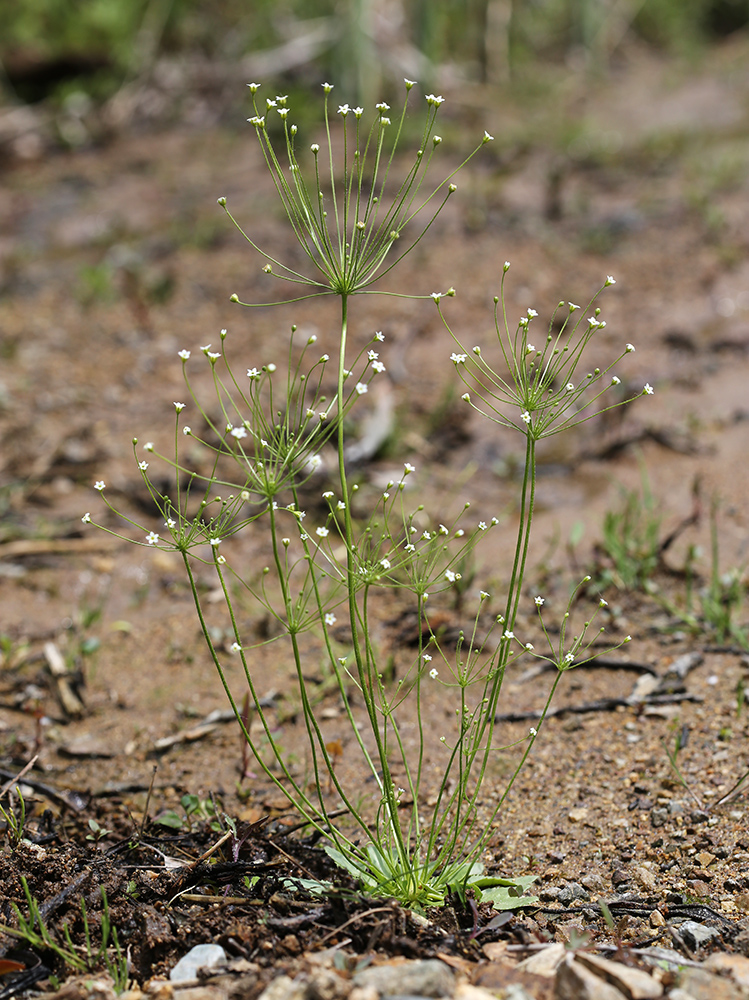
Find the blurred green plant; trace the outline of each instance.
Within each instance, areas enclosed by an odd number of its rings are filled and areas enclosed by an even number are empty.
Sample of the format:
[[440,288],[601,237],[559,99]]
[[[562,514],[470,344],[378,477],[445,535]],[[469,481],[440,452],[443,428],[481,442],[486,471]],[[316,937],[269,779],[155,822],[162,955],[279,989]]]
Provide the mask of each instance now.
[[604,589],[612,584],[621,589],[632,590],[645,588],[658,565],[660,554],[660,535],[661,519],[656,502],[651,491],[645,467],[641,471],[641,488],[637,490],[620,489],[621,502],[618,509],[607,511],[604,517],[602,541],[598,545],[599,553],[604,557],[594,579],[594,589]]
[[282,74],[303,65],[313,65],[319,78],[334,73],[357,100],[372,104],[372,96],[408,70],[433,86],[441,63],[460,64],[469,77],[487,84],[521,78],[534,79],[541,64],[605,68],[624,38],[636,37],[667,51],[691,55],[712,39],[724,36],[749,24],[749,0],[519,0],[413,0],[395,4],[377,0],[288,0],[282,6],[271,0],[253,0],[250,17],[245,0],[79,0],[74,5],[67,0],[1,0],[0,60],[18,98],[35,101],[52,92],[63,98],[71,83],[17,72],[31,63],[77,58],[85,90],[93,96],[107,97],[124,81],[147,69],[158,55],[191,52],[227,62],[251,55],[262,62],[252,72]]

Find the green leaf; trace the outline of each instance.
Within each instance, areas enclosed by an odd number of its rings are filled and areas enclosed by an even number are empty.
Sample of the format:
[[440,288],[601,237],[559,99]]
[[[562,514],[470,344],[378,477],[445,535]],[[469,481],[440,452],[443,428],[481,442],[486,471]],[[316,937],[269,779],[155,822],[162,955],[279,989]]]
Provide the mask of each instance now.
[[537,880],[537,876],[528,875],[512,879],[490,877],[478,880],[475,885],[480,891],[481,901],[491,902],[495,910],[509,910],[538,905],[540,901],[538,897],[524,894],[531,884]]

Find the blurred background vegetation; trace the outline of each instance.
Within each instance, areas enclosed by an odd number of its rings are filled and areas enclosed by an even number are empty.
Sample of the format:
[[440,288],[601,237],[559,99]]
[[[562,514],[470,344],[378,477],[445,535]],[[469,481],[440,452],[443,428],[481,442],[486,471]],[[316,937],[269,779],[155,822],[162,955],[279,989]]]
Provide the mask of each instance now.
[[526,82],[549,67],[573,69],[608,66],[625,40],[635,39],[668,53],[692,57],[715,40],[748,27],[749,0],[74,0],[0,0],[0,84],[6,103],[64,102],[72,93],[82,93],[95,102],[106,101],[123,86],[149,72],[159,61],[193,61],[239,66],[249,75],[282,78],[305,85],[329,78],[340,84],[348,99],[362,100],[387,93],[389,82],[411,75],[428,85],[443,78],[446,66],[456,81],[484,83]]

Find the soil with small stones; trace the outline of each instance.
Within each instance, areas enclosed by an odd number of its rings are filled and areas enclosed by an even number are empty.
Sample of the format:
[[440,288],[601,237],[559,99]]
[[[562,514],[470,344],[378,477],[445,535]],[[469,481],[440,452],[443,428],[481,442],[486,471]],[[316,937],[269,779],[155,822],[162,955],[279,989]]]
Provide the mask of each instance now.
[[[250,771],[203,642],[175,555],[131,546],[81,523],[84,512],[117,530],[92,485],[104,479],[109,501],[148,531],[161,529],[132,454],[132,436],[169,450],[175,401],[186,398],[177,352],[227,338],[237,369],[284,360],[284,334],[293,322],[333,354],[336,310],[326,301],[247,313],[228,300],[267,301],[273,294],[258,259],[215,207],[217,195],[272,255],[295,260],[243,108],[200,127],[172,123],[125,131],[102,144],[24,161],[6,159],[0,181],[0,597],[3,668],[0,683],[0,786],[37,758],[21,781],[27,807],[26,840],[0,854],[0,922],[15,925],[14,903],[26,914],[23,876],[52,933],[83,943],[82,898],[95,940],[102,915],[102,889],[136,983],[165,975],[192,946],[212,940],[256,969],[254,995],[283,970],[293,973],[309,955],[337,945],[354,956],[438,957],[478,970],[492,942],[591,941],[623,948],[662,944],[700,961],[712,950],[749,954],[749,831],[740,781],[746,769],[748,657],[741,641],[684,623],[687,557],[698,549],[696,590],[709,575],[711,497],[717,496],[721,573],[746,566],[749,535],[749,464],[745,461],[749,410],[749,61],[744,40],[725,45],[687,73],[633,49],[597,88],[572,85],[549,107],[531,110],[483,91],[455,92],[444,109],[456,157],[474,117],[498,138],[461,178],[458,194],[388,287],[407,292],[457,287],[444,311],[467,348],[492,349],[492,304],[504,259],[510,259],[508,310],[548,312],[559,299],[583,302],[609,272],[618,280],[601,301],[606,323],[589,361],[602,367],[631,341],[637,349],[616,368],[626,390],[655,385],[655,395],[543,446],[527,600],[515,631],[539,646],[532,596],[543,592],[549,622],[564,613],[571,579],[611,568],[597,550],[604,514],[647,472],[666,540],[651,597],[608,586],[600,620],[613,643],[633,639],[598,663],[565,674],[549,720],[499,817],[484,860],[488,871],[511,876],[534,874],[539,902],[500,920],[487,904],[456,900],[425,917],[361,895],[303,830],[275,789]],[[512,435],[467,415],[449,358],[454,346],[430,302],[362,296],[352,306],[351,338],[356,351],[381,329],[388,375],[364,402],[394,420],[385,444],[359,467],[362,510],[409,461],[418,468],[411,479],[438,523],[471,499],[471,518],[500,521],[479,550],[472,589],[491,593],[488,612],[498,614],[511,553],[522,448]],[[253,666],[274,725],[300,776],[306,764],[290,665],[273,644],[258,648]],[[543,705],[550,679],[528,657],[518,660],[502,694],[501,746],[523,739]],[[379,604],[375,639],[400,671],[412,658],[416,635],[406,600],[392,595]],[[5,935],[0,952],[26,965],[0,997],[69,973],[50,949],[21,947]],[[474,620],[470,593],[463,608],[438,595],[432,613],[448,643]],[[487,813],[512,771],[516,750],[501,750],[483,788]],[[203,579],[215,642],[227,655],[231,637],[207,568]],[[328,692],[320,707],[325,735],[345,743],[347,736],[337,697]],[[439,689],[427,704],[435,740],[453,712],[448,689]],[[234,550],[252,568],[266,559],[261,535],[252,534]],[[248,605],[242,625],[255,641],[268,636],[268,619]],[[715,932],[693,947],[679,929],[689,919]],[[210,851],[224,834],[215,812],[235,819],[239,836]],[[308,499],[313,521],[328,480],[324,469]],[[210,376],[195,362],[193,385],[206,400]],[[680,782],[665,753],[680,734]],[[574,139],[561,144],[559,120],[574,124]],[[185,794],[201,805],[190,818],[182,813]],[[342,776],[362,781],[343,753]],[[334,881],[335,890],[319,896],[314,881]],[[182,816],[179,829],[162,824],[169,811]],[[54,676],[60,655],[68,673]]]

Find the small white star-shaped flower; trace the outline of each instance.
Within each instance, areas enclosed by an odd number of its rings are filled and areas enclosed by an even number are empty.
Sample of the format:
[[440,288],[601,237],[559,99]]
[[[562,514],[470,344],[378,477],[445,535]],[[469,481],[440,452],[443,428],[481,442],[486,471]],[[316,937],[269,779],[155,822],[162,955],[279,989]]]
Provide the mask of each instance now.
[[379,331],[374,334],[374,339],[380,342],[382,342],[385,340],[385,336],[383,332]]
[[614,385],[618,385],[621,383],[621,379],[618,376],[614,375],[611,380],[611,384]]
[[141,471],[144,471],[148,469],[149,463],[145,462],[146,461],[142,461],[138,463],[138,466]]
[[643,394],[651,395],[655,392],[654,391],[653,387],[648,383],[646,383],[643,389]]
[[322,538],[326,537],[329,533],[329,529],[326,527],[318,527],[316,530],[316,535]]
[[241,426],[232,429],[230,433],[232,437],[239,439],[247,437],[247,431],[245,427]]
[[152,531],[147,534],[146,538],[146,542],[150,545],[154,545],[158,544],[159,540],[159,535]]
[[545,602],[544,598],[540,596],[536,596],[535,599],[535,604],[538,608],[539,607],[543,606]]
[[368,393],[368,387],[366,383],[359,382],[356,386],[355,390],[358,395],[362,395]]
[[467,356],[466,354],[460,354],[453,352],[451,355],[450,360],[455,364],[462,364],[466,362]]
[[480,521],[478,524],[478,529],[482,531],[484,531],[487,529],[487,525],[484,521]]
[[505,630],[503,634],[503,638],[506,640],[510,640],[514,639],[514,632],[513,632],[509,630]]
[[106,487],[106,485],[104,481],[98,481],[94,484],[94,488],[99,491],[103,491]]
[[82,516],[81,521],[84,523],[91,523],[91,516],[89,512],[87,512]]
[[616,281],[613,276],[609,275],[607,275],[605,283],[605,286],[609,286],[613,285],[617,282]]
[[332,613],[326,613],[324,617],[324,621],[327,626],[331,626],[335,624],[337,620],[336,616]]
[[192,353],[188,350],[183,349],[178,352],[178,356],[183,360],[188,360]]
[[431,679],[436,679],[438,675],[438,671],[437,668],[433,668],[429,671],[429,675]]
[[182,402],[174,402],[173,404],[177,413],[180,413],[185,408],[186,404]]
[[529,411],[524,411],[521,415],[521,419],[527,424],[531,424],[531,415]]
[[445,577],[450,583],[454,583],[456,580],[456,573],[449,569],[445,571]]

